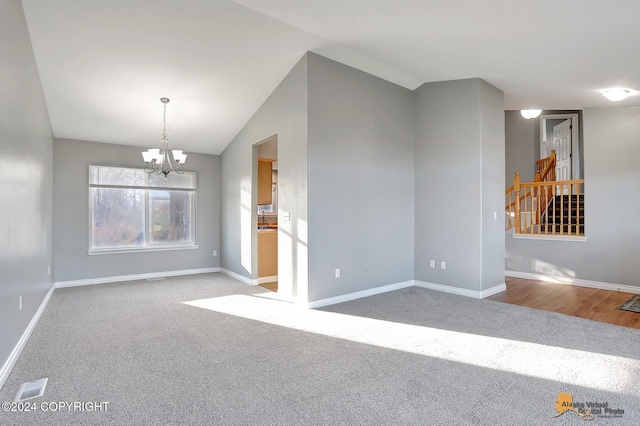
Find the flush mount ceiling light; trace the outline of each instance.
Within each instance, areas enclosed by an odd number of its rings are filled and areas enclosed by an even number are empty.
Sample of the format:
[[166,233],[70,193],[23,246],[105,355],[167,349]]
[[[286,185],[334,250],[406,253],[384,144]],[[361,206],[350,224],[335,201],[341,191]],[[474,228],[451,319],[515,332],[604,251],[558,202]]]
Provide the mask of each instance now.
[[529,109],[525,110],[521,110],[521,114],[524,118],[528,119],[532,119],[537,117],[541,114],[542,110],[538,109]]
[[173,150],[169,151],[167,133],[166,110],[166,104],[170,101],[169,98],[164,97],[159,100],[164,104],[163,121],[164,124],[163,129],[160,149],[150,149],[142,153],[145,164],[145,172],[149,173],[164,174],[166,176],[172,171],[181,174],[185,173],[183,169],[187,155],[181,150]]
[[602,93],[608,100],[616,102],[625,99],[635,93],[631,89],[616,88],[614,89],[610,89],[606,90]]

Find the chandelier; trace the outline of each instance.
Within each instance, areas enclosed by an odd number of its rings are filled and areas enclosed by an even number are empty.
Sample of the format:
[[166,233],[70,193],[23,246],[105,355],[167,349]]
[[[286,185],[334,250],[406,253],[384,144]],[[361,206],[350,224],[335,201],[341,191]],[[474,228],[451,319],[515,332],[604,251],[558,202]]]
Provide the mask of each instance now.
[[169,98],[163,97],[159,100],[164,104],[163,121],[164,124],[163,129],[160,149],[149,149],[141,153],[145,163],[145,172],[149,173],[164,174],[165,178],[171,171],[181,174],[185,173],[183,169],[187,155],[181,150],[169,150],[168,145],[166,114],[166,104],[170,101]]

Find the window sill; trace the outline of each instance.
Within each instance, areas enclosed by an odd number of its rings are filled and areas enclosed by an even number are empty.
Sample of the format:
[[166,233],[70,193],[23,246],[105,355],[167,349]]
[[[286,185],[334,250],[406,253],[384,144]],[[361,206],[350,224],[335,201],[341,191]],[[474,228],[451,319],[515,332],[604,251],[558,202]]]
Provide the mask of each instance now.
[[184,250],[198,249],[200,245],[174,245],[172,246],[159,246],[161,247],[148,246],[137,248],[133,248],[129,247],[125,248],[92,249],[88,250],[87,254],[92,256],[94,255],[117,254],[136,253],[165,251]]
[[511,238],[518,239],[538,240],[551,241],[555,241],[578,242],[587,242],[587,237],[585,236],[554,235],[544,234],[519,234],[513,233]]

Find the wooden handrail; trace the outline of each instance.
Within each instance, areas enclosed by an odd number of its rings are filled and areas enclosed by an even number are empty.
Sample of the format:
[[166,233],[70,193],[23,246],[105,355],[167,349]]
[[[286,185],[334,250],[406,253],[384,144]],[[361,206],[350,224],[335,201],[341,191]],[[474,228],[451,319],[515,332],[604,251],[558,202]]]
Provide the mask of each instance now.
[[553,154],[548,162],[544,163],[545,170],[537,172],[534,181],[525,183],[521,182],[520,176],[517,172],[514,177],[513,185],[505,190],[506,231],[515,227],[515,233],[565,235],[583,235],[584,229],[584,214],[582,208],[583,199],[582,188],[584,184],[584,179],[578,179],[563,181],[546,181],[543,175],[550,176],[549,170],[555,171],[555,159]]
[[526,192],[522,195],[519,196],[514,200],[512,196],[515,193],[516,181],[518,182],[518,188],[520,184],[520,178],[519,173],[516,172],[514,179],[514,185],[513,185],[505,190],[505,197],[509,197],[509,202],[505,206],[505,212],[513,212],[515,216],[511,216],[509,213],[506,230],[507,230],[515,226],[519,234],[520,223],[512,223],[512,217],[516,217],[520,217],[520,211],[519,211],[521,203],[528,197],[532,197],[532,192],[530,191]]
[[550,163],[555,163],[556,158],[556,154],[555,150],[552,150],[549,156],[536,161],[537,168],[538,169],[536,170],[541,172],[547,168]]
[[[521,204],[520,189],[520,175],[516,172],[514,176],[514,192],[516,195],[516,200],[514,212],[516,217],[515,230],[516,233],[520,233],[521,229],[521,213],[520,208]],[[524,200],[526,205],[526,194]]]
[[529,183],[523,184],[520,185],[523,186],[525,185],[528,186],[540,187],[552,185],[557,186],[575,184],[582,184],[584,183],[584,179],[578,179],[574,180],[559,181],[547,182],[539,182],[533,181]]
[[536,181],[544,181],[542,182],[555,181],[556,179],[555,171],[556,165],[556,154],[555,150],[552,150],[549,157],[544,158],[536,161],[537,167],[536,177]]
[[[556,154],[555,150],[552,150],[549,157],[537,161],[538,170],[536,174],[535,182],[545,182],[556,181],[555,168],[556,170]],[[555,194],[555,187],[552,187],[550,192],[548,189],[542,192],[542,196],[537,196],[536,224],[540,224],[542,212],[546,207],[551,199]]]

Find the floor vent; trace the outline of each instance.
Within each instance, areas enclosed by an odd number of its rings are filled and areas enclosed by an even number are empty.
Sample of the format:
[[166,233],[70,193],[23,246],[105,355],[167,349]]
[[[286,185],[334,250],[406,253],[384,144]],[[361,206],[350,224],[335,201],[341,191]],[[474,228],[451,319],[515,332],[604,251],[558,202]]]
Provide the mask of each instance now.
[[35,381],[24,383],[21,385],[15,400],[15,402],[23,401],[42,396],[44,393],[48,378],[44,378]]
[[147,281],[156,281],[163,280],[166,278],[164,277],[159,277],[157,278],[148,278]]

